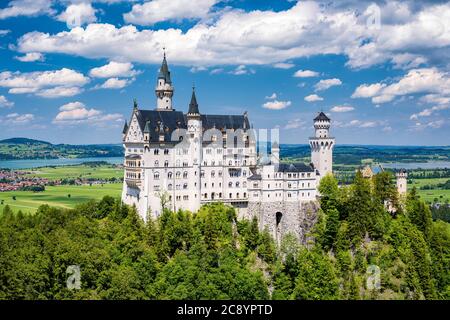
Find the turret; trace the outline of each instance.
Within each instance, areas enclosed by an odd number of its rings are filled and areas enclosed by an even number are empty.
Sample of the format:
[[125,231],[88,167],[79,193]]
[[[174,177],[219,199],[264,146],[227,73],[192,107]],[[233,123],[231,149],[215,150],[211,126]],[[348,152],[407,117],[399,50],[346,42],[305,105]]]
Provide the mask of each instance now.
[[165,52],[163,60],[158,76],[155,92],[157,99],[157,106],[156,110],[161,111],[172,111],[172,98],[174,91],[172,84],[170,73],[167,62]]
[[149,143],[150,139],[150,121],[147,121],[145,125],[143,133],[144,133],[144,141],[145,143]]
[[200,208],[201,194],[201,177],[202,151],[202,137],[203,133],[201,116],[199,110],[195,92],[195,88],[193,87],[191,99],[187,115],[187,123],[189,142],[190,153],[192,156],[192,163],[194,170],[194,185],[195,191],[193,195],[193,199],[191,207],[191,211],[196,211]]
[[329,117],[324,113],[320,112],[314,119],[315,136],[309,139],[311,150],[311,161],[313,164],[315,169],[319,171],[320,179],[328,173],[332,173],[332,156],[335,140],[333,137],[330,137],[329,130],[331,125],[331,121]]

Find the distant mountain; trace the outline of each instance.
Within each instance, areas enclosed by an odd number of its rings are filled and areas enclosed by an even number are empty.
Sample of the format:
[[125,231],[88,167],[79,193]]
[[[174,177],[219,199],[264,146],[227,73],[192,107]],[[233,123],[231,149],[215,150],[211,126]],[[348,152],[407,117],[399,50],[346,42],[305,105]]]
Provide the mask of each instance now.
[[18,137],[16,138],[12,138],[1,140],[0,139],[0,144],[40,144],[51,145],[51,143],[46,141],[32,139],[26,138]]
[[58,144],[53,144],[49,142],[38,140],[18,137],[0,140],[0,160],[38,159],[76,158],[97,157],[118,157],[123,156],[123,148],[120,144],[115,145],[111,144],[80,145]]

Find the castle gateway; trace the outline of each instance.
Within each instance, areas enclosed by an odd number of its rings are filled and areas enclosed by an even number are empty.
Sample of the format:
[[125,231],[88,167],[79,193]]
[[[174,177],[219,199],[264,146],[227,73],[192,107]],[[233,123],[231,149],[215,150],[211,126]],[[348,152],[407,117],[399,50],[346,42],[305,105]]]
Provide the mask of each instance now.
[[125,123],[123,131],[123,143],[125,151],[122,201],[129,205],[135,205],[142,219],[159,216],[164,207],[173,210],[183,209],[195,212],[205,203],[219,201],[235,207],[239,217],[258,217],[261,229],[267,227],[274,237],[279,240],[284,233],[291,232],[301,240],[305,239],[307,232],[315,217],[317,189],[320,178],[332,171],[332,156],[335,140],[329,134],[331,120],[321,111],[314,120],[315,136],[310,138],[312,164],[297,163],[287,164],[279,163],[279,146],[277,142],[272,143],[270,157],[258,157],[257,152],[257,143],[247,113],[239,115],[214,115],[202,113],[193,90],[187,113],[175,110],[172,104],[174,88],[165,55],[157,79],[156,92],[156,107],[152,110],[141,110],[135,101],[129,123]]

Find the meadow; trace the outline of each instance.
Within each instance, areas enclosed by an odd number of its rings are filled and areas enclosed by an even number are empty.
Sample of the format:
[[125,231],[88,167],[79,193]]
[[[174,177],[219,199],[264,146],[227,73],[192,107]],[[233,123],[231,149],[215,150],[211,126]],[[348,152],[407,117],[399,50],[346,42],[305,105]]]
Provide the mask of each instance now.
[[51,180],[69,179],[82,178],[103,179],[107,179],[114,178],[119,179],[123,178],[123,169],[113,165],[102,165],[98,166],[80,165],[75,165],[71,166],[66,166],[44,167],[31,169],[27,170],[30,174],[25,175],[29,177],[34,177],[45,178]]
[[414,186],[416,187],[420,196],[422,200],[426,201],[428,203],[432,203],[436,197],[440,203],[445,202],[446,200],[450,201],[450,190],[437,189],[427,190],[422,190],[419,188],[428,185],[435,185],[444,183],[450,179],[446,178],[426,178],[422,179],[412,179],[412,182],[407,185],[410,190]]
[[34,213],[39,206],[45,204],[61,208],[73,208],[78,204],[91,200],[98,200],[107,195],[117,198],[120,197],[122,188],[122,183],[107,183],[109,184],[97,185],[76,185],[72,186],[68,185],[56,186],[47,186],[45,191],[41,192],[22,191],[0,192],[0,213],[7,204],[15,211],[19,211],[20,210],[25,213]]

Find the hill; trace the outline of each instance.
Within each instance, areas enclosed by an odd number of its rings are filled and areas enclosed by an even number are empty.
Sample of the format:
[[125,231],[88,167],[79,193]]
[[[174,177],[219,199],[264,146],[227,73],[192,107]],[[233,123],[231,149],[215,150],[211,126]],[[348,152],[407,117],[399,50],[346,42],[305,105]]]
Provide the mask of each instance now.
[[44,141],[26,138],[16,137],[14,138],[0,140],[0,160],[40,159],[74,158],[99,157],[108,157],[123,156],[123,149],[121,145],[108,144],[84,145],[54,144]]

